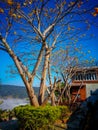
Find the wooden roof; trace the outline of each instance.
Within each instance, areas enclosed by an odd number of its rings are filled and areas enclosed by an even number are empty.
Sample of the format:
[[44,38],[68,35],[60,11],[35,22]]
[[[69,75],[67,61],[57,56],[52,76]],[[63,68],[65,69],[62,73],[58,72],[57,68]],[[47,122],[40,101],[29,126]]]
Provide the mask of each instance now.
[[86,67],[76,68],[76,72],[81,71],[87,71],[92,70],[90,71],[94,70],[98,71],[98,66],[94,66],[92,67]]
[[79,80],[74,80],[71,85],[72,86],[80,86],[82,83],[82,86],[85,86],[87,84],[93,84],[98,83],[98,80],[83,80],[85,81]]

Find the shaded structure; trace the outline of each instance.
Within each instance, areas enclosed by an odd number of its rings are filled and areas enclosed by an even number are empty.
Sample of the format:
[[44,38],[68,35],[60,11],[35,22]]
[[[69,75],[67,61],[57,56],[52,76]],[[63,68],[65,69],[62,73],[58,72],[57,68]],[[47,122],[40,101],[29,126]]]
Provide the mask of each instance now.
[[83,67],[85,68],[81,68],[77,69],[75,73],[72,78],[71,89],[70,88],[71,98],[73,103],[78,102],[84,101],[86,99],[93,94],[93,93],[97,88],[98,90],[98,67]]

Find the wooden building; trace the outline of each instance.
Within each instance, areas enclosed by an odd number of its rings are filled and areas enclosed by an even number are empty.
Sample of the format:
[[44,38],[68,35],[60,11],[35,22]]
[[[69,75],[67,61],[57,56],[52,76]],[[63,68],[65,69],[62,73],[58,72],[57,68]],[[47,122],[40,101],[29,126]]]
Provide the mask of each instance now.
[[86,68],[78,69],[77,69],[73,77],[72,78],[71,88],[70,90],[71,94],[71,98],[73,103],[79,101],[79,102],[83,101],[88,98],[97,90],[98,90],[98,67],[84,67]]

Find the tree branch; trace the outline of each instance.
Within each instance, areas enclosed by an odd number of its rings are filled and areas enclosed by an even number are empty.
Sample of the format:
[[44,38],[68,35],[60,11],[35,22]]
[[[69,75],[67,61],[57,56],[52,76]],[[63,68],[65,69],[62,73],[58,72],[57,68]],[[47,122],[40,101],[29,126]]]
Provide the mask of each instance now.
[[23,16],[23,17],[32,27],[35,32],[43,39],[44,38],[40,30],[37,29],[32,23],[32,21],[30,17],[26,16],[24,12],[18,9],[17,12],[18,13]]

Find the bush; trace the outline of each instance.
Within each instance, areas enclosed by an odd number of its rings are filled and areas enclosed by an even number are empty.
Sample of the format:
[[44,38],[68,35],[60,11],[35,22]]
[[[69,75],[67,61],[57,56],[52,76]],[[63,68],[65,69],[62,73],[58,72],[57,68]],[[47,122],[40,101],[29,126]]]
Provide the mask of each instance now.
[[70,111],[68,107],[69,106],[58,106],[59,109],[61,114],[60,117],[61,121],[62,120],[67,117],[70,115],[67,115],[71,112]]
[[38,130],[48,128],[48,127],[53,125],[56,120],[60,118],[61,114],[61,109],[60,111],[59,107],[46,106],[47,107],[36,107],[38,108],[30,106],[26,105],[28,106],[21,106],[17,107],[14,109],[16,117],[18,118],[20,125],[20,127],[25,129],[26,130]]
[[0,106],[3,102],[2,99],[1,101],[0,99]]
[[0,109],[0,122],[5,121],[11,120],[13,116],[14,117],[15,117],[14,112],[15,111],[5,110]]
[[0,108],[0,122],[9,120],[9,112],[5,110],[1,110]]

